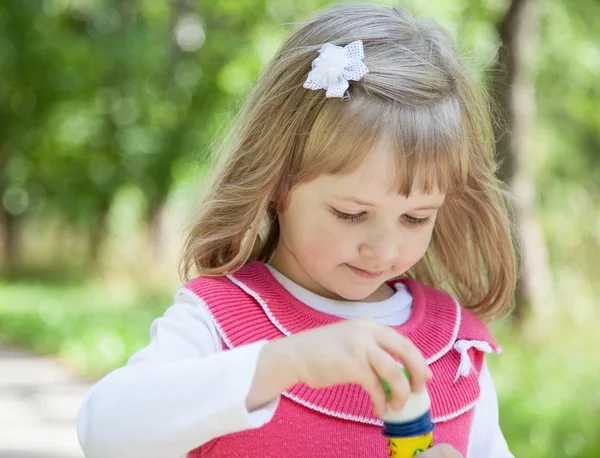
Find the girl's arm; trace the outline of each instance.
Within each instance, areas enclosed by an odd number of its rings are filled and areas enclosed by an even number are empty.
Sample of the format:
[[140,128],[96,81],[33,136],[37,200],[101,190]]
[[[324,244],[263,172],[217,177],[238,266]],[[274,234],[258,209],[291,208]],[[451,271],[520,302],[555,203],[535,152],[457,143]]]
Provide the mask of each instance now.
[[509,450],[508,446],[499,425],[499,414],[497,394],[486,362],[484,362],[479,379],[481,390],[480,397],[475,407],[467,458],[478,458],[482,457],[491,458],[515,458]]
[[79,440],[87,458],[153,458],[178,457],[216,437],[234,432],[262,426],[272,418],[278,403],[278,397],[250,413],[246,407],[246,398],[250,390],[264,341],[222,352],[220,340],[210,318],[197,299],[182,291],[176,297],[175,304],[160,318],[151,325],[151,343],[132,357],[126,366],[113,371],[97,383],[86,396],[79,413],[78,424]]

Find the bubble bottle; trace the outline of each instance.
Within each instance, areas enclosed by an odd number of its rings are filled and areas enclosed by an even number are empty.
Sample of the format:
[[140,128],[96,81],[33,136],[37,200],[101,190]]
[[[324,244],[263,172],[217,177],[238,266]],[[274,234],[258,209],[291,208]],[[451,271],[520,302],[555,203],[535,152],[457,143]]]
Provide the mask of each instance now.
[[[389,458],[411,458],[433,447],[433,431],[435,427],[431,420],[430,409],[430,398],[425,388],[421,393],[411,393],[402,409],[394,411],[388,403],[386,414],[381,419],[385,422],[381,433],[387,438]],[[382,379],[387,397],[391,399],[391,391],[386,381]],[[408,371],[404,370],[408,379]]]

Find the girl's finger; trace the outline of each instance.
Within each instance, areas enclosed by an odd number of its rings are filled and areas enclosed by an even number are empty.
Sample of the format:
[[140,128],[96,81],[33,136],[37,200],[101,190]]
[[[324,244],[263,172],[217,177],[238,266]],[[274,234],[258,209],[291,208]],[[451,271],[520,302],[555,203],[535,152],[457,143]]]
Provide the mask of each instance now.
[[369,394],[373,402],[374,406],[373,410],[375,415],[380,417],[384,415],[387,409],[387,400],[385,391],[381,382],[377,374],[372,370],[368,369],[359,379],[359,383]]
[[435,446],[419,455],[420,457],[425,458],[463,458],[461,453],[448,444],[441,444]]
[[405,374],[398,362],[388,353],[384,350],[378,347],[369,351],[368,355],[371,366],[378,376],[387,382],[392,394],[391,402],[391,407],[395,410],[400,410],[404,405],[410,393],[410,386]]
[[385,327],[385,331],[378,334],[378,344],[385,350],[391,354],[399,358],[410,374],[410,385],[412,390],[416,392],[421,392],[425,387],[425,382],[431,378],[431,372],[427,365],[425,358],[413,342],[400,334],[392,328]]

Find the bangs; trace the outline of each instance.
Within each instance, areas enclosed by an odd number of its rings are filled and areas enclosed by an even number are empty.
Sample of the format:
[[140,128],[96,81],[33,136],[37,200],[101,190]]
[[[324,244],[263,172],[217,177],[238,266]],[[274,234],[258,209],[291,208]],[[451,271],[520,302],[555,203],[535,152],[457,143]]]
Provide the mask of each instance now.
[[309,181],[323,173],[333,175],[350,173],[357,169],[373,149],[382,141],[390,142],[395,159],[396,169],[395,192],[408,197],[416,182],[422,193],[429,194],[436,188],[450,197],[460,192],[466,184],[468,168],[469,149],[462,123],[461,110],[458,101],[450,97],[443,101],[427,106],[407,106],[399,103],[385,102],[380,99],[358,95],[349,101],[332,100],[325,104],[317,116],[306,141],[305,147],[293,168],[294,184]]
[[394,107],[388,114],[393,123],[389,132],[395,148],[397,186],[401,195],[408,196],[416,180],[422,193],[429,194],[436,188],[450,196],[460,193],[465,186],[467,179],[469,150],[461,120],[461,111],[458,101],[453,98],[449,98],[435,105],[412,107]]

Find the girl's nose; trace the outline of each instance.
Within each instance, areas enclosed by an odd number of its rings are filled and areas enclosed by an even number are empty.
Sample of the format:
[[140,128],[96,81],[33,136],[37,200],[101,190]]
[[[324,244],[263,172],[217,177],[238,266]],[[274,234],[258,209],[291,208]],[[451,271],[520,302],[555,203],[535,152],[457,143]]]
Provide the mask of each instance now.
[[390,267],[398,256],[398,249],[397,240],[389,234],[380,234],[375,234],[368,240],[363,242],[359,247],[359,255],[364,258],[369,259],[375,264],[371,266],[374,270],[382,268],[382,269]]

